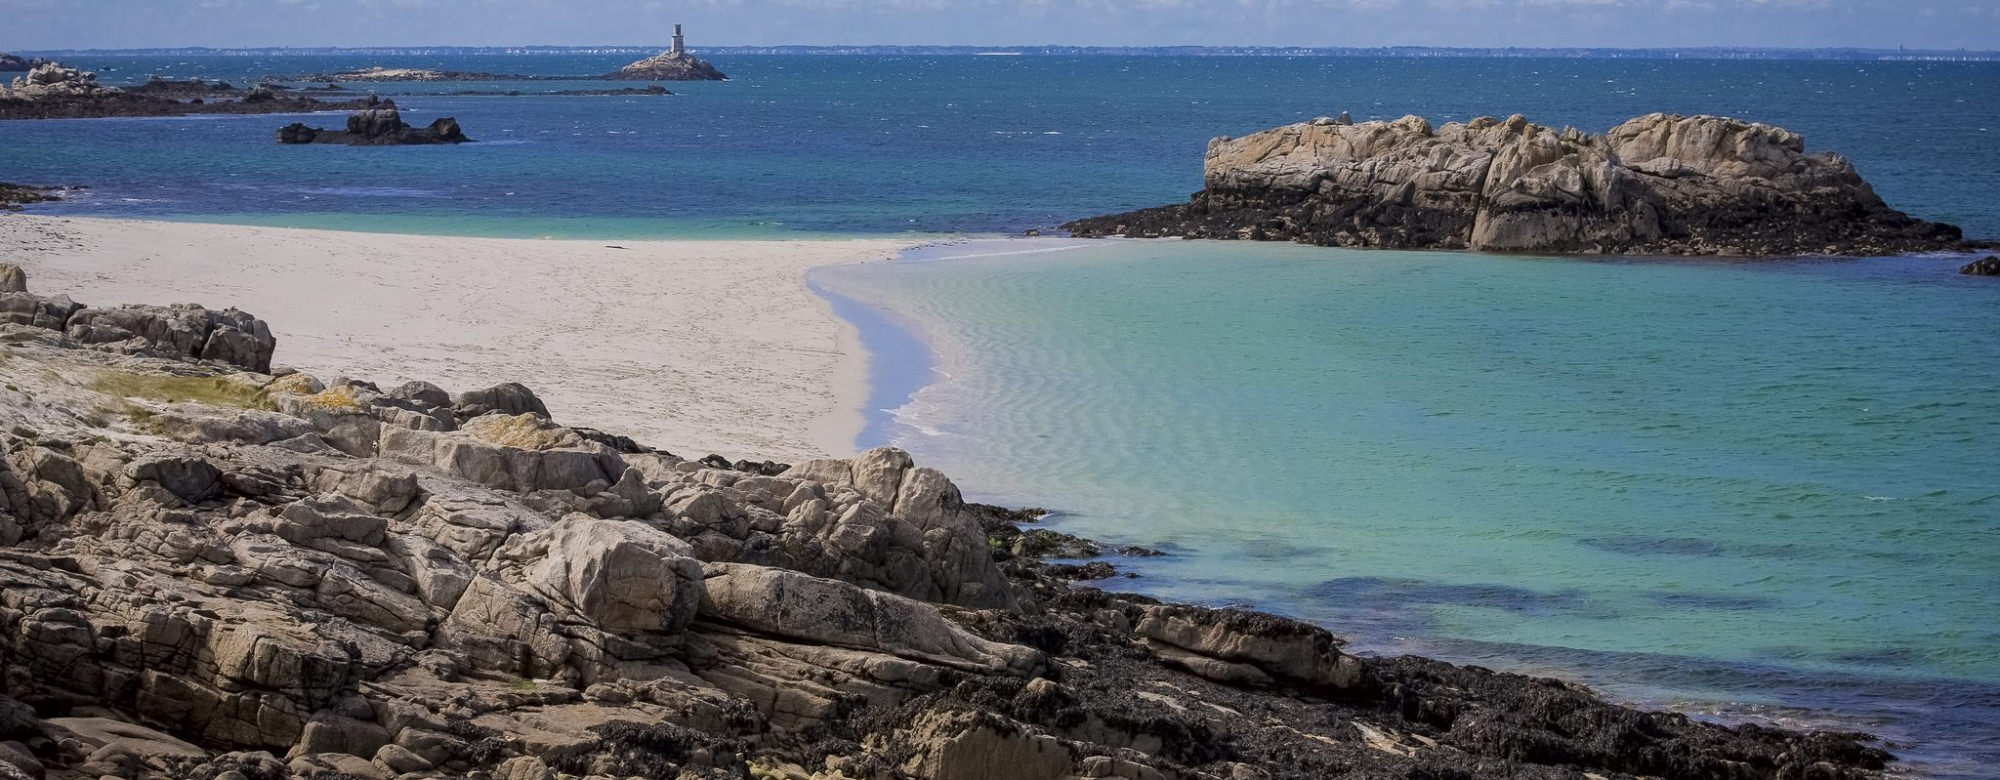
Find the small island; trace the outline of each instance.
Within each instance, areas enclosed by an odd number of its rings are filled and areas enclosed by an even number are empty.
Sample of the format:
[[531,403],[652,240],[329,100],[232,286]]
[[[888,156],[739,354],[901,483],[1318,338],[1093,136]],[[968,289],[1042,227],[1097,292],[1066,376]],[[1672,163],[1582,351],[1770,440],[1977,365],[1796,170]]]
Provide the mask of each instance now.
[[1803,136],[1778,127],[1722,117],[1652,114],[1626,122],[1600,136],[1533,124],[1518,115],[1505,120],[1486,118],[1434,128],[1420,116],[1356,124],[1346,117],[1320,119],[1209,143],[1202,190],[1186,203],[1070,222],[1063,227],[1081,238],[1110,236],[1274,240],[1340,247],[1586,254],[1758,256],[1879,255],[1967,249],[1960,228],[1914,218],[1887,206],[1847,160],[1833,153],[1806,154]]
[[728,76],[709,63],[693,56],[686,51],[681,25],[676,24],[671,47],[667,52],[629,64],[618,71],[602,76],[606,79],[619,80],[664,81],[716,81],[727,80]]

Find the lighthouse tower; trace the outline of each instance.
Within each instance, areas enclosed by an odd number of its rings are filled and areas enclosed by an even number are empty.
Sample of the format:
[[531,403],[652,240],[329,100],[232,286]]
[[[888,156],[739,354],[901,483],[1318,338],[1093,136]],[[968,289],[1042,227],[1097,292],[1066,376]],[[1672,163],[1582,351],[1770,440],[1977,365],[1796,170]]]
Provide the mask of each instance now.
[[671,49],[671,54],[676,57],[685,56],[684,38],[682,32],[682,25],[675,23]]

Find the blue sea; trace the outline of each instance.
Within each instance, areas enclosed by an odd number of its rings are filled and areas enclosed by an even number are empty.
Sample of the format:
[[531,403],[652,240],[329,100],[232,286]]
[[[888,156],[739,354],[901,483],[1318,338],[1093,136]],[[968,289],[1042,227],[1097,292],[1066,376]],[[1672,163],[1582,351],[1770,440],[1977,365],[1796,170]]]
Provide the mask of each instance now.
[[[1358,119],[1422,114],[1437,122],[1509,114],[1596,131],[1649,111],[1734,115],[1782,125],[1850,158],[1892,206],[2000,238],[2000,64],[1956,63],[1160,57],[897,57],[800,55],[716,58],[732,82],[670,85],[675,97],[452,97],[448,91],[585,89],[597,81],[373,86],[417,121],[453,115],[479,143],[457,148],[280,148],[272,134],[289,116],[0,122],[0,179],[90,187],[43,212],[478,235],[618,237],[892,235],[932,244],[897,263],[818,270],[812,281],[865,335],[876,381],[860,446],[894,443],[950,473],[975,499],[1050,507],[1060,530],[1170,554],[1117,561],[1140,577],[1106,583],[1170,598],[1261,608],[1322,622],[1362,652],[1408,652],[1583,681],[1618,699],[1715,718],[1872,731],[1924,777],[1991,777],[2000,744],[2000,283],[1955,275],[1961,256],[1766,261],[1589,259],[1335,250],[1271,244],[996,238],[1086,215],[1178,201],[1197,188],[1206,140],[1347,110]],[[157,58],[101,55],[65,58],[114,82],[198,76],[236,81],[380,65],[545,75],[606,72],[628,58],[595,56]]]

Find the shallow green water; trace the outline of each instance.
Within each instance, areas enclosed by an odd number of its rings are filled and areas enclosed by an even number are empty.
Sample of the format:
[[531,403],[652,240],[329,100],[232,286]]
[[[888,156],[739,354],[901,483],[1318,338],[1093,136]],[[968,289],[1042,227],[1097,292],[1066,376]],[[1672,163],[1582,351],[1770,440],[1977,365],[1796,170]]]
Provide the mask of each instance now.
[[2000,285],[1956,275],[1942,258],[1761,263],[1580,261],[1199,242],[1119,242],[1066,251],[828,270],[820,281],[904,317],[932,339],[941,375],[871,434],[907,447],[981,496],[1051,506],[1063,531],[1170,550],[1168,558],[1121,561],[1144,577],[1122,584],[1164,597],[1256,605],[1327,623],[1369,650],[1406,650],[1582,677],[1631,698],[1715,712],[1864,725],[1949,754],[1990,756],[2000,661],[2000,481],[1991,467],[2000,437]]

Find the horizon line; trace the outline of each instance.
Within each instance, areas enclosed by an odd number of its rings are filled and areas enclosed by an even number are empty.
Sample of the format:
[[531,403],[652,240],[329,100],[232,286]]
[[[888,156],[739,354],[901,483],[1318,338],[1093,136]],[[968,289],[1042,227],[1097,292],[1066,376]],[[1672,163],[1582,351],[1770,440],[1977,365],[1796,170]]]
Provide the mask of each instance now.
[[[1589,52],[1649,54],[1671,53],[1937,55],[2000,58],[2000,49],[1883,47],[1879,46],[1447,46],[1412,44],[1355,45],[1191,44],[1121,45],[1085,44],[961,44],[877,43],[869,44],[716,44],[690,50],[747,54],[775,50],[847,51],[873,49],[922,49],[964,52],[1093,50],[1098,51],[1177,51],[1239,53],[1321,53],[1406,51],[1423,52],[1483,52],[1566,53]],[[437,44],[399,45],[315,45],[158,46],[103,48],[0,49],[0,53],[40,56],[85,54],[96,55],[139,54],[150,52],[221,52],[402,51],[416,49],[468,49],[510,51],[539,51],[666,49],[671,44]]]

